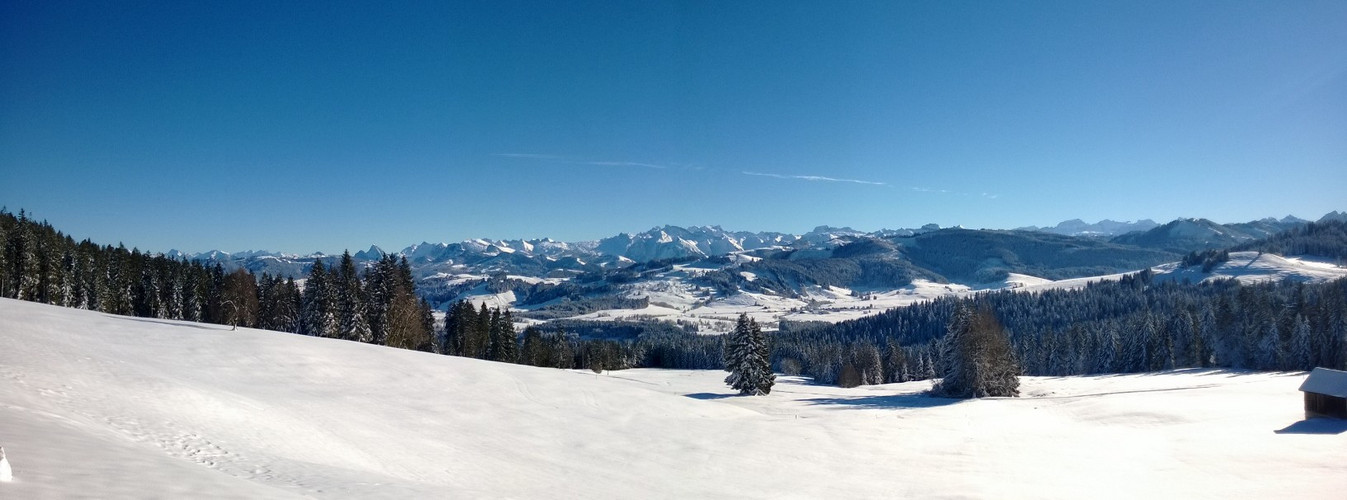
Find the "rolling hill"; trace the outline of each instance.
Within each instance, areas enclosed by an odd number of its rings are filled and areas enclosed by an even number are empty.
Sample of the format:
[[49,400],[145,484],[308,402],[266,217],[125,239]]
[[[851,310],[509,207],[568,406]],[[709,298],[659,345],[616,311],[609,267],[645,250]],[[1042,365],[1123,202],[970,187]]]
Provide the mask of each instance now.
[[207,498],[556,498],[807,498],[840,497],[1089,498],[1183,497],[1260,498],[1338,498],[1347,484],[1340,465],[1347,424],[1303,419],[1297,387],[1304,374],[1185,371],[1129,376],[1024,378],[1021,398],[960,401],[926,397],[927,381],[843,389],[784,376],[769,397],[733,397],[717,371],[634,370],[601,374],[502,364],[273,332],[120,316],[0,299],[0,440],[13,466],[14,482],[0,483],[0,498],[142,498],[148,496]]

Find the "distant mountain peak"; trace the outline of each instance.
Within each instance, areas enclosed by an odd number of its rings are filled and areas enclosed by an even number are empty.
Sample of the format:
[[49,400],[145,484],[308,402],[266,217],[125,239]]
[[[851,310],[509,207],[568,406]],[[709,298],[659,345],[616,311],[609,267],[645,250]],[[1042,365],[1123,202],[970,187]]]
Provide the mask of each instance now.
[[1321,223],[1331,221],[1338,221],[1347,222],[1347,212],[1340,212],[1336,210],[1324,215],[1317,221]]
[[1063,221],[1051,227],[1043,227],[1031,226],[1018,228],[1018,230],[1053,233],[1070,236],[1103,237],[1110,237],[1131,232],[1150,230],[1159,225],[1149,219],[1144,219],[1133,222],[1121,222],[1108,219],[1104,219],[1096,223],[1090,223],[1078,218]]

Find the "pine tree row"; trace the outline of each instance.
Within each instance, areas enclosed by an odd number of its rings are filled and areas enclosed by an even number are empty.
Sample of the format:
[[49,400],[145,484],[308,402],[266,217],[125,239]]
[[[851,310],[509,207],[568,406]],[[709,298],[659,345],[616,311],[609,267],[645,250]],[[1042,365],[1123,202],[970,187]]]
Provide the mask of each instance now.
[[430,351],[435,326],[429,305],[416,299],[411,272],[406,262],[386,256],[361,275],[347,252],[336,269],[328,270],[321,259],[315,261],[302,290],[293,279],[276,277],[265,273],[259,278],[244,268],[228,273],[218,264],[209,267],[200,262],[141,253],[138,249],[97,245],[87,240],[76,243],[44,222],[38,224],[21,211],[17,216],[0,210],[0,297],[5,297],[115,314],[252,327]]
[[1032,293],[998,292],[971,298],[943,298],[836,325],[816,326],[785,325],[777,335],[774,364],[785,373],[813,376],[817,382],[847,386],[939,377],[947,362],[941,342],[960,307],[986,306],[1006,326],[1015,358],[1024,374],[1051,376],[1140,372],[1189,367],[1221,367],[1260,370],[1306,370],[1317,366],[1347,369],[1347,278],[1316,285],[1288,281],[1245,284],[1228,279],[1194,284],[1168,282],[1154,283],[1146,272],[1115,282],[1098,283],[1079,290],[1061,290]]
[[315,261],[305,282],[299,312],[298,332],[306,335],[334,338],[430,352],[434,350],[435,325],[430,304],[416,298],[412,273],[406,259],[385,255],[360,274],[349,252],[345,252],[336,266],[330,269],[319,260]]
[[516,331],[510,310],[500,308],[489,308],[484,304],[475,309],[468,301],[460,301],[451,305],[446,314],[443,333],[439,343],[444,354],[535,366],[569,369],[583,368],[598,371],[631,368],[638,362],[637,350],[630,344],[590,339],[582,340],[561,330],[548,334],[535,327],[526,328],[521,337]]

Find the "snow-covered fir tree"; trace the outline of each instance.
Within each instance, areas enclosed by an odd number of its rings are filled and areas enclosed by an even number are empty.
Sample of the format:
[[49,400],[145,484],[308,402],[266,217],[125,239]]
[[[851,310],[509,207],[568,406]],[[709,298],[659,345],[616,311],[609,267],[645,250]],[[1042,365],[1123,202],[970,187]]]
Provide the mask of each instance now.
[[316,260],[304,285],[302,318],[301,322],[302,333],[313,336],[330,337],[336,333],[337,323],[335,312],[333,293],[329,275],[326,271],[321,260]]
[[751,319],[745,314],[741,314],[737,322],[735,330],[726,336],[724,350],[725,370],[731,372],[724,382],[744,395],[768,395],[775,380],[775,375],[771,370],[769,358],[770,354],[765,335],[755,320]]
[[989,309],[984,308],[975,310],[972,306],[962,305],[955,313],[948,327],[948,332],[941,342],[943,367],[942,380],[931,389],[934,393],[950,397],[969,398],[1018,396],[1018,378],[1020,370],[1005,330]]
[[366,303],[361,281],[349,251],[345,251],[342,257],[336,274],[335,285],[337,292],[338,322],[339,338],[368,343],[373,341],[373,335],[366,317]]

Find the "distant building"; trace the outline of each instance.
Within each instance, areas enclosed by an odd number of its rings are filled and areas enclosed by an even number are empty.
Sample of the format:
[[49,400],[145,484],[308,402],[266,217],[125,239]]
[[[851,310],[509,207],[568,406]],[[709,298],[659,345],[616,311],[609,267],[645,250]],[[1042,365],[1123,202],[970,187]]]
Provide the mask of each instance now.
[[1306,418],[1321,417],[1329,417],[1347,419],[1347,372],[1323,368],[1315,368],[1298,389],[1304,393]]

